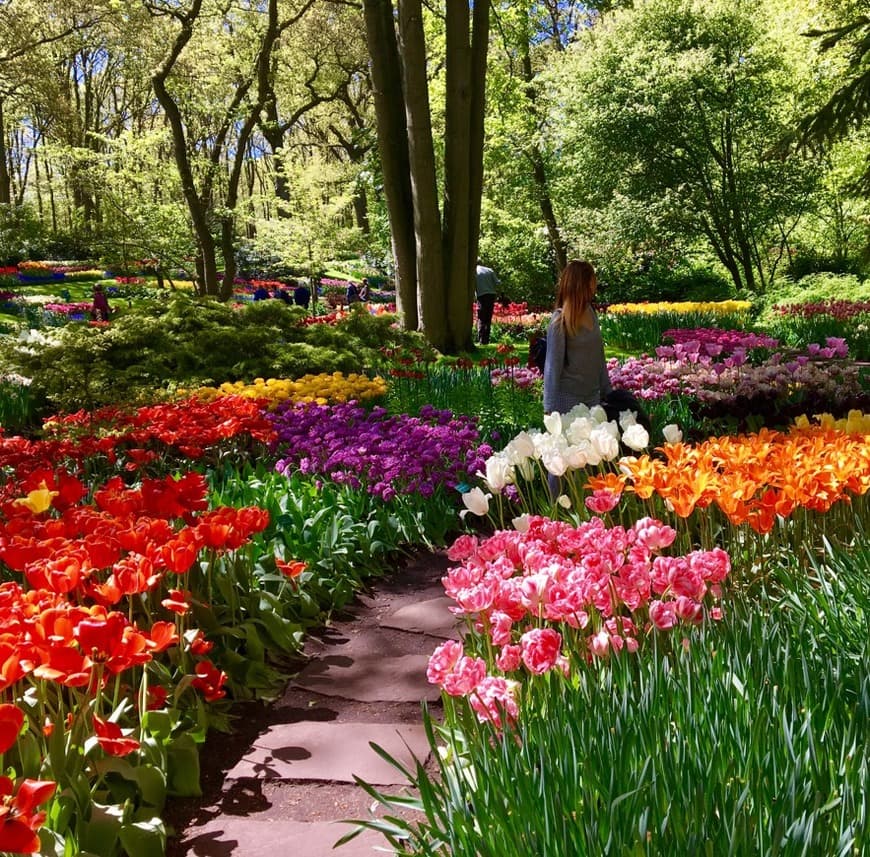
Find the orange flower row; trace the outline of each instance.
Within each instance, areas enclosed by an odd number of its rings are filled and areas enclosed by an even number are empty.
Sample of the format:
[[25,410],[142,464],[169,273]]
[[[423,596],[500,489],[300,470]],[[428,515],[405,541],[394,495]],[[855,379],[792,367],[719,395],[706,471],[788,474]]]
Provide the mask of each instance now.
[[826,513],[835,503],[865,494],[870,488],[870,447],[866,435],[850,434],[829,426],[794,427],[785,433],[764,429],[753,435],[713,438],[699,445],[667,444],[662,448],[664,459],[654,457],[626,458],[621,461],[622,474],[590,479],[586,486],[592,490],[607,490],[616,495],[626,490],[645,500],[656,494],[680,517],[686,518],[696,510],[716,505],[734,525],[747,524],[760,533],[771,532],[777,517],[788,518],[798,507]]

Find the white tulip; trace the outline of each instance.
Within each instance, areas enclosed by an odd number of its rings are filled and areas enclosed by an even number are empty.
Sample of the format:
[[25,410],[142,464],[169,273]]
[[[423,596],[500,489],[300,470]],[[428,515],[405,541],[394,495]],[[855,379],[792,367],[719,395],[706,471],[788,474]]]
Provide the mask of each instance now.
[[568,446],[567,455],[568,465],[570,469],[583,469],[588,463],[589,442],[585,440],[579,443]]
[[638,423],[634,423],[626,428],[623,434],[622,439],[623,443],[631,449],[637,451],[646,448],[649,443],[649,435],[646,429]]
[[568,463],[559,450],[554,449],[549,451],[544,455],[542,455],[542,462],[549,473],[560,478],[567,471]]
[[513,481],[513,467],[510,465],[502,454],[498,453],[486,459],[485,465],[486,471],[484,477],[489,488],[496,492],[501,492],[507,484]]
[[563,494],[558,497],[557,502],[559,506],[566,509],[570,509],[572,504],[570,499],[567,495]]
[[487,514],[489,510],[489,501],[493,495],[487,493],[485,494],[481,488],[476,487],[462,494],[462,499],[466,509],[459,514],[462,519],[469,512],[478,516],[483,516]]
[[520,533],[525,533],[528,531],[530,524],[530,516],[526,513],[512,519],[512,524],[515,530]]
[[544,426],[547,432],[552,435],[557,436],[562,435],[562,415],[557,412],[553,412],[544,416]]
[[590,441],[592,451],[597,454],[600,460],[609,461],[618,457],[619,453],[619,441],[604,425],[593,431]]
[[663,428],[663,435],[666,442],[674,444],[682,442],[683,435],[677,424],[669,424]]
[[535,457],[535,446],[532,438],[527,431],[521,431],[508,445],[512,451],[511,455],[516,454],[517,457],[522,459]]
[[602,406],[597,405],[590,409],[589,415],[593,422],[598,423],[604,423],[608,421],[608,418],[606,412]]
[[625,431],[631,426],[637,424],[637,415],[635,411],[629,410],[620,412],[618,421],[620,428]]
[[570,420],[581,418],[589,418],[591,412],[589,407],[584,403],[577,403],[565,416]]
[[569,443],[575,444],[588,439],[594,427],[594,423],[590,420],[588,416],[580,416],[573,419],[568,426],[566,434]]

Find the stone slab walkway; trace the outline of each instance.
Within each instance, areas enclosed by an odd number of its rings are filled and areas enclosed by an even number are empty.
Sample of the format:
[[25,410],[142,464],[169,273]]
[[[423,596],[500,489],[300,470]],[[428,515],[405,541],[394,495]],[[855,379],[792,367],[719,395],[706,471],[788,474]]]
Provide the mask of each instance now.
[[[371,749],[370,742],[376,743],[405,765],[414,765],[414,758],[424,761],[430,751],[421,720],[421,701],[426,700],[434,714],[440,713],[438,692],[425,680],[427,657],[443,639],[458,636],[459,630],[439,581],[450,563],[442,553],[420,557],[376,584],[372,592],[360,599],[348,616],[308,640],[305,648],[308,664],[290,683],[280,701],[257,712],[255,722],[245,723],[251,743],[221,758],[221,781],[186,814],[167,850],[168,857],[259,857],[289,853],[294,857],[367,857],[391,852],[384,837],[369,831],[334,851],[333,844],[350,830],[344,819],[372,817],[372,799],[355,783],[354,776],[395,793],[406,785],[399,771]],[[205,753],[222,753],[220,736],[209,741]]]

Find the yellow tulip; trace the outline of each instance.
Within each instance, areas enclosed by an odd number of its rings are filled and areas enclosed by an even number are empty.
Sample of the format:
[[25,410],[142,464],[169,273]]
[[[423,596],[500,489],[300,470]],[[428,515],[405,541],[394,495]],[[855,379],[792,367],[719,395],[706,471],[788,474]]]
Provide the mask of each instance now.
[[55,491],[50,491],[47,487],[45,481],[41,481],[40,487],[28,493],[27,497],[15,499],[15,504],[27,507],[34,514],[40,514],[46,511],[51,505],[53,498],[57,496],[59,492]]

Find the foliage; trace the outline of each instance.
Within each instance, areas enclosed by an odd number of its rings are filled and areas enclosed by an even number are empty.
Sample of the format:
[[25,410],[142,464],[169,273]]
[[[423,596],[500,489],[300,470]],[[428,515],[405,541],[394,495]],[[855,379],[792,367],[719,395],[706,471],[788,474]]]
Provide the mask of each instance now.
[[838,274],[830,272],[820,272],[794,280],[781,280],[759,301],[762,309],[761,321],[769,321],[771,316],[770,309],[776,305],[845,299],[853,301],[870,301],[870,280],[851,274]]
[[402,369],[393,370],[389,383],[386,405],[392,414],[417,414],[424,408],[429,406],[475,417],[483,439],[496,446],[525,426],[540,423],[543,414],[540,393],[534,389],[510,381],[494,384],[492,376],[494,369],[490,367],[475,366],[468,361],[462,364],[428,365],[410,375]]
[[785,344],[794,347],[802,347],[807,343],[837,336],[846,339],[852,358],[861,361],[870,360],[870,301],[861,302],[841,301],[826,301],[810,303],[775,305],[772,309],[773,316],[767,326],[780,337]]
[[553,301],[555,277],[553,261],[550,257],[546,241],[534,219],[516,212],[517,198],[514,194],[510,200],[510,208],[504,211],[498,210],[491,203],[483,206],[481,227],[482,235],[479,256],[496,271],[501,282],[504,295],[514,302],[525,302],[534,307],[551,305]]
[[870,360],[870,282],[851,274],[838,274],[824,272],[806,276],[793,282],[784,281],[763,300],[758,322],[790,347],[805,348],[810,342],[822,342],[828,337],[841,337],[846,340],[852,357],[857,360]]
[[747,321],[751,306],[747,301],[695,301],[609,304],[600,317],[603,337],[609,346],[636,352],[651,352],[663,342],[664,333],[671,328],[738,327]]
[[[794,135],[799,145],[806,147],[821,147],[835,140],[847,137],[864,124],[870,116],[870,22],[866,16],[850,9],[848,16],[829,26],[810,30],[805,35],[819,39],[818,48],[822,53],[846,46],[848,65],[845,78],[836,81],[837,87],[823,105],[800,121]],[[861,183],[865,189],[870,185],[870,174],[865,163],[865,170],[861,178]]]
[[32,379],[34,389],[45,395],[54,406],[69,410],[112,402],[153,398],[155,390],[167,390],[174,386],[196,386],[266,377],[293,377],[334,371],[353,372],[373,367],[381,359],[376,349],[391,344],[418,343],[419,336],[394,329],[389,316],[374,317],[363,311],[352,313],[337,325],[300,325],[305,311],[276,301],[262,301],[237,308],[209,300],[196,300],[174,291],[165,303],[152,302],[132,309],[107,326],[72,325],[41,339],[37,347],[29,341],[4,342],[2,348],[9,367]]
[[44,257],[47,244],[44,228],[35,211],[29,206],[0,205],[0,263],[14,264],[22,260],[40,258]]
[[598,291],[598,298],[612,302],[634,302],[641,301],[664,302],[712,302],[733,299],[736,295],[733,283],[724,275],[720,266],[680,264],[674,266],[663,264],[663,260],[652,254],[650,258],[637,260],[631,269],[625,270],[618,266],[613,268],[601,267],[598,272],[601,279]]
[[39,406],[32,392],[30,384],[24,382],[22,378],[5,376],[0,378],[0,428],[5,433],[10,434],[26,430],[34,424]]
[[[604,16],[552,70],[552,147],[563,152],[566,191],[577,201],[572,245],[591,248],[614,233],[627,259],[650,252],[668,265],[698,240],[723,263],[737,290],[763,291],[785,252],[786,237],[802,214],[816,177],[813,168],[794,157],[775,160],[764,155],[783,134],[792,115],[790,106],[806,86],[802,62],[785,33],[775,30],[772,4],[649,0]],[[595,210],[604,211],[604,222],[596,222]],[[670,238],[670,249],[656,234]]]

